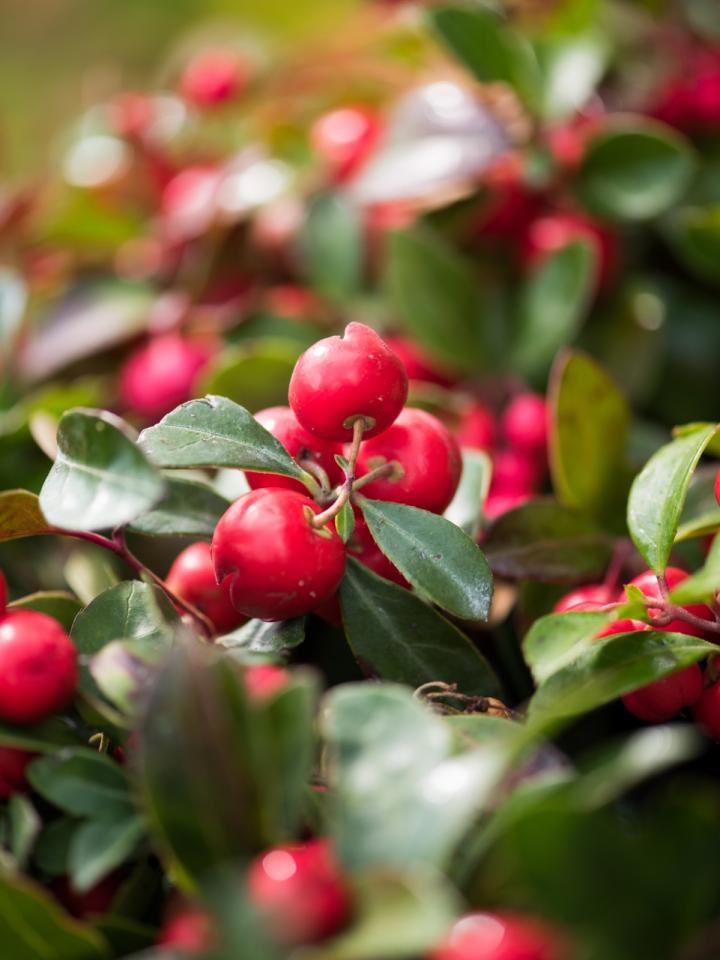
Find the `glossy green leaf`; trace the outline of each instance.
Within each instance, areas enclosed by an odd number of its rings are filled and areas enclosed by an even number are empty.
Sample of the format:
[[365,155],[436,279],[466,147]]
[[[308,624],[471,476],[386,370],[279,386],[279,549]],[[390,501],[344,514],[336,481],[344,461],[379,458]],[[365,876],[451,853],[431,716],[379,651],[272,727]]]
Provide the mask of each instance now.
[[229,501],[215,493],[211,488],[201,483],[177,478],[167,478],[167,493],[159,503],[150,511],[137,518],[130,527],[133,531],[151,536],[170,536],[211,537],[218,521],[229,506]]
[[535,622],[523,640],[523,655],[537,683],[543,683],[552,675],[569,664],[578,656],[597,642],[595,638],[597,634],[613,617],[612,613],[588,611],[570,611],[565,613],[555,613],[542,617]]
[[139,446],[155,464],[168,468],[229,467],[274,473],[302,479],[302,471],[278,440],[262,427],[246,409],[222,397],[210,396],[181,405],[164,417],[158,424],[143,431],[140,436]]
[[[712,463],[700,466],[695,470],[688,489],[676,536],[676,542],[705,536],[720,530],[720,509],[714,491],[717,466]],[[714,455],[718,439],[717,433],[711,440],[706,449],[706,453]]]
[[692,575],[675,587],[671,592],[671,600],[681,605],[711,601],[720,586],[720,538],[715,537],[710,546],[703,566]]
[[87,891],[130,857],[136,849],[144,831],[143,823],[134,811],[130,810],[123,814],[104,814],[85,823],[74,832],[69,849],[68,866],[73,886],[79,892]]
[[52,877],[67,876],[70,845],[75,832],[83,822],[73,817],[60,817],[48,824],[38,838],[33,855],[33,861],[44,873]]
[[256,411],[273,406],[286,404],[289,381],[297,359],[301,351],[301,345],[295,342],[268,338],[224,350],[213,361],[199,382],[198,392],[222,397],[251,411]]
[[463,530],[474,540],[477,536],[481,526],[482,512],[489,488],[492,471],[492,463],[489,455],[481,451],[467,448],[461,451],[463,466],[459,485],[452,501],[444,513],[445,518]]
[[537,265],[524,285],[519,301],[517,325],[512,351],[514,364],[527,376],[532,378],[542,376],[560,348],[574,339],[589,307],[596,279],[597,252],[587,241],[575,241],[552,254]]
[[20,869],[25,869],[28,858],[42,826],[42,820],[29,799],[18,793],[10,797],[7,808],[8,826],[8,845],[16,863]]
[[630,410],[622,393],[613,380],[599,364],[585,353],[567,351],[559,356],[552,372],[549,391],[550,413],[550,462],[554,489],[559,500],[566,505],[597,516],[621,508],[626,490],[624,483],[625,472],[624,463],[630,419]]
[[0,542],[23,538],[52,532],[52,528],[41,512],[37,495],[28,491],[19,489],[0,492]]
[[283,656],[290,650],[302,643],[305,637],[305,617],[301,617],[283,621],[269,622],[253,619],[231,633],[217,639],[215,643],[227,649],[249,655],[258,655]]
[[524,579],[567,583],[588,581],[603,574],[612,555],[612,539],[585,515],[549,500],[535,500],[501,515],[490,528],[483,541],[484,552],[494,574],[509,579]]
[[136,446],[129,428],[118,417],[103,411],[77,409],[67,412],[61,419],[57,434],[58,454],[40,493],[40,508],[50,524],[69,529],[87,531],[106,529],[126,524],[148,510],[161,499],[165,490],[164,479]]
[[638,631],[631,633],[615,635],[596,643],[566,666],[553,674],[540,687],[530,702],[529,717],[531,725],[544,727],[568,721],[575,716],[591,711],[621,696],[690,665],[708,656],[717,650],[716,645],[686,634],[649,631]]
[[582,201],[593,214],[614,219],[632,221],[650,219],[659,215],[680,199],[687,188],[695,170],[695,160],[691,147],[683,137],[665,125],[638,116],[609,124],[590,144],[579,174],[578,188]]
[[438,680],[458,684],[460,690],[466,694],[492,695],[498,691],[497,680],[489,664],[463,633],[424,602],[406,590],[373,574],[350,556],[340,590],[340,596],[344,626],[352,651],[364,670],[377,677],[417,687],[425,683]]
[[374,539],[382,551],[413,585],[434,603],[461,619],[472,620],[487,620],[492,597],[492,575],[482,552],[470,537],[449,521],[432,513],[402,504],[361,498],[360,505],[363,516]]
[[38,753],[56,752],[60,747],[77,746],[83,742],[83,734],[76,724],[64,717],[56,716],[51,716],[37,723],[20,727],[8,724],[0,724],[0,745],[15,747]]
[[161,640],[160,644],[149,646],[144,638],[140,640],[114,641],[107,644],[91,658],[88,664],[89,671],[97,687],[108,702],[124,716],[135,720],[144,707],[152,685],[161,664],[167,652],[167,645]]
[[351,503],[347,501],[336,516],[334,522],[336,530],[343,543],[347,543],[352,535],[355,525],[355,515]]
[[8,605],[10,609],[18,609],[33,610],[48,615],[59,621],[65,630],[69,631],[76,616],[82,608],[80,601],[72,594],[62,591],[41,591],[21,598]]
[[657,573],[662,573],[667,565],[678,527],[690,480],[703,452],[717,430],[715,425],[697,425],[692,431],[676,438],[654,454],[634,481],[630,493],[627,510],[627,521],[630,534],[637,548],[650,567]]
[[128,782],[122,767],[106,755],[85,747],[66,749],[56,754],[47,755],[34,760],[27,769],[27,777],[33,788],[45,799],[67,813],[77,816],[97,817],[101,815],[127,816],[132,808]]
[[663,235],[680,261],[701,278],[716,283],[720,280],[720,206],[716,203],[711,206],[688,205],[670,211],[662,226]]
[[308,205],[306,216],[298,237],[298,248],[301,270],[313,289],[332,300],[343,302],[353,297],[361,286],[364,252],[363,226],[359,212],[347,198],[338,193],[324,193],[313,198]]

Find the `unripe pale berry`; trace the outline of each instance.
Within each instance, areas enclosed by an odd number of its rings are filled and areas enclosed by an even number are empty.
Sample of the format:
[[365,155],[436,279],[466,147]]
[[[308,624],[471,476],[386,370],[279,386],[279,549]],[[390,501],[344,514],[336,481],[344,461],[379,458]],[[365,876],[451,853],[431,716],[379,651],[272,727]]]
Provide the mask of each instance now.
[[175,595],[188,602],[204,613],[213,624],[218,633],[228,633],[243,623],[245,618],[234,607],[230,598],[230,582],[219,585],[216,580],[209,543],[198,542],[184,549],[174,561],[166,578],[166,584]]
[[346,923],[350,910],[349,896],[344,880],[327,841],[323,839],[315,839],[302,844],[275,847],[259,855],[250,865],[248,876],[248,889],[251,900],[267,920],[269,931],[278,942],[291,945],[316,942],[337,933]]
[[194,908],[187,908],[169,917],[160,928],[156,942],[160,946],[171,948],[176,953],[189,955],[202,954],[213,947],[215,940],[215,935],[211,919],[204,911]]
[[209,50],[199,54],[187,65],[180,82],[180,89],[184,98],[199,109],[210,109],[228,101],[234,97],[246,87],[249,80],[250,72],[247,64],[236,52],[228,50]]
[[[632,580],[631,584],[639,588],[646,597],[653,599],[661,599],[661,594],[656,575],[648,570],[639,575]],[[705,633],[700,626],[680,620],[674,620],[667,624],[652,628],[665,632],[677,632],[702,638],[706,637]],[[671,591],[677,586],[688,578],[688,574],[680,568],[668,567],[665,572],[668,587]],[[714,621],[713,613],[707,606],[700,604],[691,604],[683,607],[688,612],[704,620]],[[648,613],[651,617],[657,616],[660,612],[658,608],[649,608]],[[618,597],[619,601],[624,601],[626,597],[624,591]]]
[[326,163],[334,179],[341,181],[348,179],[364,162],[377,144],[381,129],[381,123],[376,113],[364,107],[344,107],[325,114],[315,121],[311,129],[310,136],[313,147],[317,153]]
[[320,513],[320,508],[309,498],[290,490],[262,488],[240,497],[223,515],[217,525],[212,542],[212,557],[218,581],[229,579],[231,599],[237,610],[249,616],[269,620],[280,620],[305,614],[331,596],[337,588],[344,572],[345,558],[344,546],[332,524],[319,529],[312,527],[309,515]]
[[18,793],[24,792],[27,788],[27,782],[25,776],[25,768],[36,755],[27,751],[7,746],[0,746],[0,798],[6,798]]
[[270,699],[287,686],[290,679],[288,671],[279,666],[259,664],[248,666],[245,670],[244,677],[245,685],[249,698],[257,703]]
[[563,612],[591,604],[597,607],[612,603],[615,598],[614,592],[604,584],[590,584],[576,589],[568,593],[558,600],[553,609],[557,612]]
[[375,479],[362,488],[362,493],[369,498],[403,503],[437,513],[442,513],[451,501],[459,482],[462,466],[460,450],[452,434],[439,419],[422,410],[406,407],[386,431],[362,444],[357,463],[358,477],[380,466],[395,463],[400,467],[388,476]]
[[501,426],[505,439],[510,446],[524,452],[536,454],[542,454],[545,450],[547,438],[547,404],[545,398],[538,394],[526,392],[519,394],[512,399],[502,415]]
[[173,332],[155,337],[132,353],[125,362],[120,372],[119,391],[123,407],[147,420],[153,421],[160,418],[177,406],[191,398],[196,378],[211,357],[211,350],[207,344],[191,340]]
[[453,926],[445,941],[433,950],[429,960],[567,960],[569,955],[563,938],[548,926],[534,919],[507,913],[476,913],[460,918]]
[[497,435],[497,428],[495,416],[489,408],[479,402],[471,401],[462,408],[456,430],[456,438],[461,448],[476,449],[491,453],[496,443]]
[[349,323],[342,337],[336,336],[318,341],[299,358],[292,375],[289,388],[289,402],[299,422],[316,437],[336,442],[347,442],[353,438],[353,421],[363,418],[370,424],[363,435],[366,439],[383,432],[394,422],[405,404],[408,386],[407,375],[402,363],[374,330],[360,323]]
[[67,706],[74,696],[77,679],[77,656],[75,647],[59,623],[47,615],[31,610],[18,610],[6,614],[0,621],[0,719],[17,724],[33,723]]
[[405,367],[409,380],[435,384],[439,386],[448,387],[452,386],[455,381],[450,375],[438,367],[433,359],[425,354],[421,348],[413,341],[405,337],[399,336],[389,336],[384,338],[386,343],[390,348],[400,359]]
[[720,681],[704,689],[693,710],[694,719],[705,733],[714,740],[720,741]]
[[[314,436],[301,426],[292,410],[288,407],[279,406],[262,410],[255,414],[256,420],[281,442],[292,458],[296,460],[312,460],[322,467],[333,487],[342,482],[343,474],[335,459],[335,455],[343,452],[340,444],[327,441]],[[307,494],[305,486],[299,481],[275,474],[246,471],[245,475],[251,488],[274,487],[294,490]]]

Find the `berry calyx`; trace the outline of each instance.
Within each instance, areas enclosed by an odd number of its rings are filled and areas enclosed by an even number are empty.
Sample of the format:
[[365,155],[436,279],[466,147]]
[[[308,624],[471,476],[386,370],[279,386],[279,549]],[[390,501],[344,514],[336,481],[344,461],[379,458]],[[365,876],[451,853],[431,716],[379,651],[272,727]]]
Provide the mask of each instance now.
[[704,690],[695,704],[693,711],[694,719],[703,731],[714,740],[720,741],[720,682],[716,682]]
[[310,131],[311,142],[316,152],[326,163],[333,178],[338,181],[346,180],[364,163],[378,142],[381,130],[381,124],[377,115],[366,107],[342,107],[327,113],[316,120]]
[[364,443],[360,450],[357,473],[359,477],[382,466],[396,464],[396,468],[387,476],[382,476],[362,486],[362,494],[370,498],[406,504],[441,514],[451,501],[459,482],[462,465],[460,450],[453,436],[441,421],[423,410],[408,408],[401,412],[393,424],[381,434]]
[[259,855],[250,865],[248,876],[248,887],[250,898],[266,919],[269,929],[276,940],[288,945],[310,943],[322,940],[339,931],[346,924],[350,911],[349,893],[328,842],[323,839],[315,839],[302,844],[275,847]]
[[165,582],[172,593],[191,604],[207,616],[219,634],[230,632],[242,624],[245,618],[235,609],[230,598],[230,583],[218,585],[215,575],[209,543],[198,542],[184,549],[173,562]]
[[0,718],[10,723],[23,724],[33,723],[67,706],[74,696],[77,680],[77,656],[75,647],[59,623],[47,615],[31,610],[18,610],[6,614],[0,621]]
[[545,451],[547,439],[547,403],[542,395],[526,392],[517,395],[510,402],[503,413],[501,421],[501,429],[508,444],[517,450],[533,454],[539,454]]
[[203,911],[199,909],[189,908],[181,911],[168,918],[159,930],[156,941],[156,945],[172,948],[173,952],[191,955],[203,953],[212,948],[215,942],[215,935],[211,918]]
[[479,402],[473,401],[463,406],[456,429],[456,438],[461,448],[475,449],[487,452],[491,452],[495,446],[497,437],[497,427],[495,417],[491,410]]
[[318,341],[299,357],[289,384],[289,403],[299,422],[313,435],[333,442],[347,442],[353,439],[353,423],[359,419],[365,422],[364,438],[368,439],[384,431],[395,421],[407,399],[408,381],[405,369],[401,361],[374,330],[360,323],[349,323],[342,337],[336,336]]
[[571,610],[577,610],[581,608],[592,609],[612,603],[615,598],[614,591],[604,584],[590,584],[576,589],[568,593],[558,600],[554,607],[554,612],[565,612]]
[[294,491],[270,488],[262,488],[243,495],[227,510],[218,523],[212,541],[212,558],[218,582],[229,580],[231,601],[237,610],[249,616],[272,621],[298,616],[307,613],[334,593],[343,575],[345,562],[345,547],[332,524],[316,529],[310,519],[321,510],[311,499]]
[[155,337],[132,353],[125,362],[120,372],[119,391],[122,407],[147,420],[157,420],[180,404],[191,398],[196,378],[210,358],[212,352],[207,344],[185,338],[175,332]]
[[27,788],[27,782],[25,776],[25,768],[35,756],[33,753],[13,747],[0,746],[0,798],[6,798],[18,793],[24,792]]
[[[647,598],[661,600],[662,596],[656,575],[652,571],[648,570],[635,577],[630,583],[639,588]],[[653,626],[654,629],[666,632],[677,632],[702,638],[706,635],[699,625],[689,623],[679,619],[660,626]],[[677,567],[668,567],[665,572],[665,577],[670,591],[688,578],[688,573]],[[706,605],[698,604],[691,604],[683,607],[688,612],[704,620],[714,621],[713,613]],[[651,618],[657,617],[661,611],[657,608],[649,608],[648,613]],[[621,602],[626,599],[624,590],[618,598]]]
[[257,703],[270,699],[287,686],[290,679],[289,673],[281,667],[270,665],[259,664],[247,666],[244,675],[245,685],[249,698]]
[[[279,406],[262,410],[255,414],[255,419],[281,442],[291,457],[297,461],[311,461],[321,467],[328,479],[330,486],[334,487],[343,481],[343,474],[335,460],[335,455],[340,454],[342,449],[340,444],[322,440],[305,429],[298,421],[292,410],[288,407]],[[251,488],[274,487],[295,490],[306,494],[307,490],[300,481],[278,475],[246,471],[245,475]]]
[[461,917],[453,926],[444,942],[434,949],[429,960],[566,960],[568,955],[564,940],[546,925],[534,919],[507,913],[477,913]]
[[180,82],[180,91],[185,99],[199,109],[210,109],[228,101],[237,95],[246,87],[250,77],[249,67],[236,52],[227,50],[209,50],[199,54],[187,65]]

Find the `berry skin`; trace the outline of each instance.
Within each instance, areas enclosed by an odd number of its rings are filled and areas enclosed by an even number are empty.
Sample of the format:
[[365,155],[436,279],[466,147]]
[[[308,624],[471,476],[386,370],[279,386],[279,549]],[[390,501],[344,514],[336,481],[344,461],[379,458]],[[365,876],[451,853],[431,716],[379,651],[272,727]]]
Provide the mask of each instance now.
[[287,945],[310,943],[322,940],[339,931],[346,923],[350,910],[349,896],[343,878],[327,841],[323,839],[315,839],[301,844],[275,847],[259,855],[250,865],[248,876],[248,889],[250,898],[267,920],[269,929],[276,940]]
[[8,798],[14,794],[24,792],[27,787],[27,782],[25,778],[25,769],[29,763],[34,758],[36,754],[12,747],[0,746],[0,798]]
[[535,457],[520,450],[503,450],[494,457],[493,464],[493,470],[491,482],[491,493],[504,495],[517,494],[531,495],[536,491],[542,478],[542,468]]
[[460,918],[453,926],[445,941],[431,953],[430,960],[567,960],[568,954],[563,940],[553,930],[533,919],[507,913],[476,913]]
[[411,585],[380,549],[374,540],[367,525],[361,516],[356,516],[356,521],[352,536],[348,544],[348,552],[361,563],[377,575],[408,589]]
[[453,378],[437,367],[432,359],[426,355],[418,345],[411,340],[400,336],[384,337],[386,345],[400,358],[405,368],[409,380],[434,384],[444,387],[451,387],[454,382]]
[[198,542],[184,549],[173,562],[165,582],[172,592],[182,599],[192,604],[208,617],[219,634],[228,633],[242,624],[245,618],[235,610],[230,598],[229,584],[217,585],[209,543]]
[[474,401],[467,404],[461,412],[459,421],[456,430],[456,438],[461,448],[476,449],[491,453],[496,443],[497,437],[497,427],[494,414],[483,404]]
[[280,692],[288,684],[290,676],[285,669],[271,665],[251,665],[246,668],[244,676],[245,685],[249,698],[256,703],[271,699],[276,694]]
[[156,945],[171,948],[174,952],[188,955],[201,954],[213,948],[215,937],[210,917],[200,909],[188,908],[168,918],[159,930]]
[[[337,485],[343,481],[343,473],[335,461],[335,455],[343,452],[340,444],[328,442],[314,436],[301,426],[292,410],[288,407],[279,406],[265,409],[255,414],[256,420],[281,442],[290,455],[296,460],[306,459],[315,461],[324,469],[332,487]],[[251,488],[273,487],[295,490],[307,495],[306,487],[299,481],[279,475],[246,471],[245,475]]]
[[402,363],[375,331],[360,323],[349,323],[342,337],[330,337],[317,342],[301,355],[294,369],[289,386],[289,402],[298,420],[310,433],[323,439],[338,442],[350,441],[353,435],[352,424],[356,419],[365,418],[373,422],[363,435],[366,440],[384,431],[393,423],[403,408],[407,397],[408,384],[407,375]]
[[45,614],[29,610],[18,610],[6,614],[0,622],[0,719],[14,724],[31,724],[67,706],[74,696],[77,680],[77,656],[75,647],[58,622]]
[[538,454],[545,452],[547,437],[547,406],[544,396],[527,392],[519,394],[510,401],[503,414],[501,422],[502,431],[507,442],[510,446],[524,452]]
[[211,109],[233,98],[247,86],[250,74],[247,65],[235,52],[224,50],[202,52],[190,62],[183,73],[180,83],[180,90],[185,99],[199,109]]
[[685,707],[694,705],[700,698],[703,691],[702,673],[697,663],[660,679],[622,697],[625,707],[635,716],[647,722],[656,723],[664,722],[673,718]]
[[6,611],[8,595],[7,592],[7,585],[2,571],[0,571],[0,618],[4,617]]
[[157,336],[131,354],[125,362],[120,373],[119,390],[122,406],[143,418],[152,421],[158,420],[177,406],[191,398],[196,377],[210,359],[211,351],[207,345],[186,339],[174,332]]
[[554,606],[554,612],[565,612],[569,610],[590,609],[612,603],[615,598],[612,590],[603,584],[593,584],[578,588],[563,596]]
[[212,558],[218,582],[229,579],[231,599],[236,609],[248,616],[273,621],[306,614],[334,593],[343,575],[345,562],[344,545],[331,524],[319,530],[312,527],[307,512],[319,513],[320,509],[312,500],[294,491],[264,488],[243,495],[223,515],[217,525],[212,542]]
[[310,132],[311,141],[316,153],[324,159],[334,179],[341,182],[351,177],[367,159],[379,140],[382,125],[377,115],[370,110],[360,107],[345,107],[326,113],[315,121]]
[[[631,580],[631,584],[638,587],[644,595],[652,599],[660,599],[661,595],[656,576],[652,571],[646,571]],[[652,628],[665,632],[677,632],[701,638],[705,638],[705,633],[701,627],[678,620],[673,620],[669,624]],[[669,567],[665,572],[668,585],[671,590],[688,578],[688,574],[679,568]],[[715,621],[711,610],[707,606],[700,604],[686,605],[684,609],[698,617],[710,621]],[[651,608],[647,611],[651,617],[656,616],[660,611],[656,608]],[[617,598],[623,602],[626,598],[624,592]]]
[[720,683],[716,683],[704,690],[695,705],[693,713],[696,722],[707,735],[716,741],[720,741]]
[[453,436],[441,421],[426,411],[406,407],[386,431],[362,445],[357,464],[359,477],[373,469],[387,463],[397,462],[400,467],[396,474],[375,479],[361,489],[368,498],[403,503],[440,514],[444,511],[452,499],[458,484],[462,468],[460,450]]

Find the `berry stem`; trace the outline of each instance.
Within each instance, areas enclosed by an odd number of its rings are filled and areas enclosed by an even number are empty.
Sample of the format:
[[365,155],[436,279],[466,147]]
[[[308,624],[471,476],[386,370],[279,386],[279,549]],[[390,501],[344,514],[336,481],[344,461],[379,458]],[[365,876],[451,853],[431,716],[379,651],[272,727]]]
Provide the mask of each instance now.
[[353,482],[353,493],[361,489],[367,484],[377,479],[391,476],[402,469],[397,461],[390,461],[377,467],[362,476]]
[[674,604],[666,599],[654,599],[646,598],[645,605],[650,609],[661,609],[661,615],[648,618],[651,626],[665,626],[673,620],[679,620],[700,628],[704,631],[720,634],[720,622],[707,620],[691,613],[683,607]]
[[339,489],[337,498],[328,508],[312,518],[311,523],[314,528],[319,529],[335,517],[349,500],[352,494],[355,481],[355,471],[363,434],[366,427],[365,421],[361,416],[353,422],[353,437],[348,458],[348,465],[345,471],[345,480]]
[[313,496],[317,498],[326,499],[331,495],[332,489],[329,478],[327,473],[321,465],[315,461],[309,458],[297,460],[299,464],[312,481],[312,484],[305,481]]

